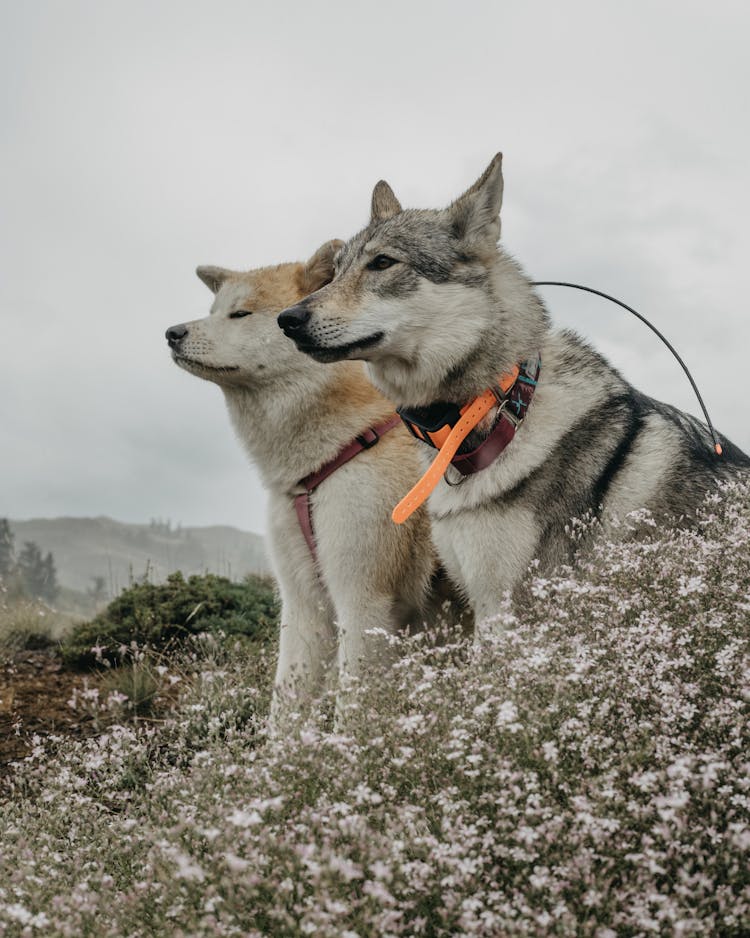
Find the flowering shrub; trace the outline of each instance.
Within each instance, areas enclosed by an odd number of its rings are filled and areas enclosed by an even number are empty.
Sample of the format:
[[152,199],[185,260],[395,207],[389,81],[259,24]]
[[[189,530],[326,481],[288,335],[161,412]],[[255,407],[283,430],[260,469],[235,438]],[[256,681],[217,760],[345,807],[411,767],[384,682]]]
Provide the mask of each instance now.
[[169,720],[156,725],[114,726],[96,739],[61,743],[54,760],[39,747],[17,771],[1,809],[0,933],[115,936],[186,935],[316,936],[563,935],[746,935],[750,930],[750,667],[750,486],[736,486],[711,501],[696,531],[662,531],[656,528],[606,545],[554,579],[532,579],[526,603],[501,610],[473,644],[455,640],[436,645],[423,636],[397,642],[402,658],[385,673],[369,675],[348,687],[331,730],[328,704],[312,715],[292,714],[283,738],[269,736],[265,727],[270,666],[243,648],[227,655],[216,645],[197,682],[186,688]]

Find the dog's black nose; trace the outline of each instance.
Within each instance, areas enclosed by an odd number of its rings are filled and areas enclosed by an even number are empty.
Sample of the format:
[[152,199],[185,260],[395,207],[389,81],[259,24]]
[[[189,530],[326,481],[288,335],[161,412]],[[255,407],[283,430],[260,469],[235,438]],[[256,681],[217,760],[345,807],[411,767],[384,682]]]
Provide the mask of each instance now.
[[188,328],[184,324],[180,324],[167,329],[165,335],[169,345],[171,348],[175,348],[188,333]]
[[302,328],[309,320],[311,316],[310,310],[305,305],[296,305],[285,310],[279,315],[277,320],[278,324],[287,336],[292,336]]

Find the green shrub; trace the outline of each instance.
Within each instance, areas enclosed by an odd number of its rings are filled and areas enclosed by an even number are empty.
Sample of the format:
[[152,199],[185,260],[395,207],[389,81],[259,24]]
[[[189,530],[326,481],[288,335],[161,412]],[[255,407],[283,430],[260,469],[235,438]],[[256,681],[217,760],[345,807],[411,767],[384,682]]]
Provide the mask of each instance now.
[[243,636],[255,643],[264,644],[275,635],[279,609],[273,580],[252,575],[239,583],[211,574],[190,576],[186,581],[180,572],[169,576],[164,584],[141,583],[132,585],[111,602],[106,609],[90,621],[77,626],[63,642],[62,653],[66,662],[78,666],[92,665],[104,660],[114,664],[120,663],[123,656],[121,648],[133,642],[160,650],[186,637],[203,632],[220,631],[233,636]]

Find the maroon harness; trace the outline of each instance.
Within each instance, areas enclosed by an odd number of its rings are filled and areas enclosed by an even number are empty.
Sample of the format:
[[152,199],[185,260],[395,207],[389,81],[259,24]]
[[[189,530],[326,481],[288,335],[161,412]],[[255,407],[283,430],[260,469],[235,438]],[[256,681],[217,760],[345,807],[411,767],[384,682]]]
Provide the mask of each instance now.
[[338,455],[320,469],[301,480],[299,484],[306,490],[295,497],[294,504],[300,527],[314,562],[317,562],[317,551],[312,516],[310,497],[319,485],[334,472],[361,452],[375,446],[383,435],[401,423],[401,418],[397,415],[393,415],[374,427],[369,428],[340,451]]

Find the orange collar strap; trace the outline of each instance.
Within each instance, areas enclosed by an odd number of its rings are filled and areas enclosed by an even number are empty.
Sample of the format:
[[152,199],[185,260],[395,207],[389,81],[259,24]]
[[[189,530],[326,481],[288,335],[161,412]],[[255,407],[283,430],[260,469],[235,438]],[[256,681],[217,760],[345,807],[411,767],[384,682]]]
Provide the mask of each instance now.
[[[464,475],[471,474],[491,464],[507,446],[523,420],[536,386],[540,365],[539,357],[513,367],[512,371],[500,377],[496,386],[488,389],[459,410],[454,404],[439,404],[417,410],[398,408],[399,414],[414,436],[438,450],[438,454],[424,475],[393,511],[392,518],[395,523],[402,524],[423,504],[452,464]],[[494,408],[498,408],[495,424],[486,440],[472,453],[457,455],[462,443]]]

